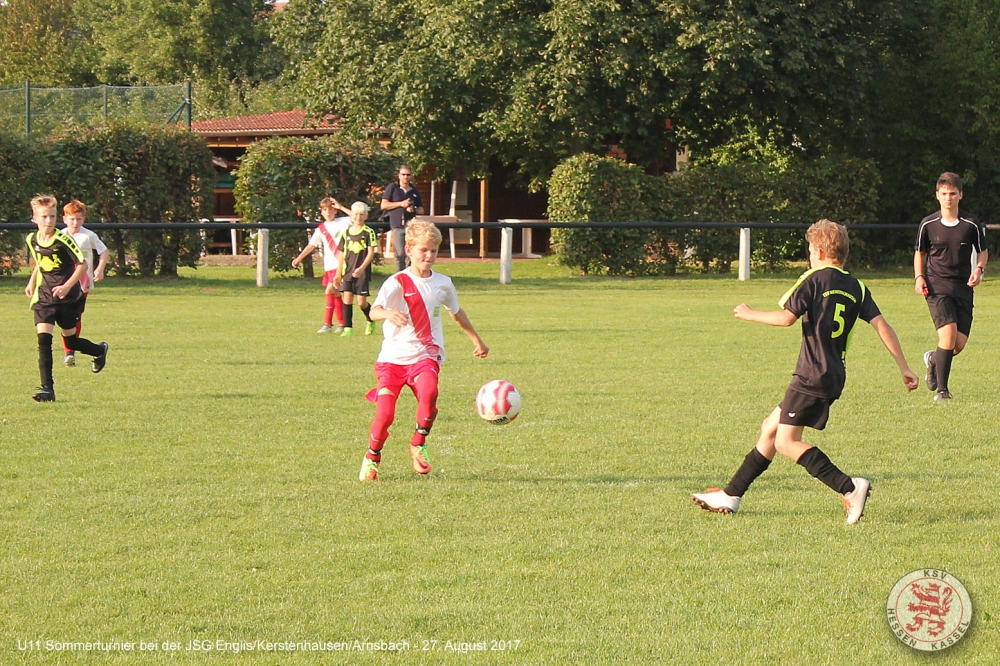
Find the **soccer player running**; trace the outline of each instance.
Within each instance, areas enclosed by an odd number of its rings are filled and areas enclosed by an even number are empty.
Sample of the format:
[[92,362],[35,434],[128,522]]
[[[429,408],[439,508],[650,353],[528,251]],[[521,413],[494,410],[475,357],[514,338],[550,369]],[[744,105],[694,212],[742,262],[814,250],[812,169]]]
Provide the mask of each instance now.
[[489,350],[460,306],[451,278],[432,271],[442,239],[440,231],[432,223],[415,221],[408,224],[405,233],[405,253],[410,262],[409,267],[389,277],[382,285],[369,314],[374,321],[382,320],[384,340],[375,365],[378,386],[367,394],[367,399],[376,404],[376,413],[370,429],[369,446],[359,473],[360,481],[377,481],[382,449],[389,435],[388,430],[394,419],[396,402],[404,385],[410,387],[417,399],[416,427],[410,443],[412,469],[419,474],[427,474],[432,470],[427,454],[426,440],[437,414],[438,380],[440,365],[445,359],[441,306],[447,309],[453,319],[474,344],[473,355],[485,359]]
[[77,326],[83,306],[83,292],[79,283],[86,274],[87,266],[83,254],[71,236],[56,228],[56,199],[49,195],[38,195],[31,200],[32,218],[39,231],[27,235],[26,242],[35,265],[24,291],[33,310],[37,336],[41,385],[32,396],[36,402],[55,402],[53,375],[52,337],[55,324],[61,328],[64,343],[68,349],[93,356],[92,371],[99,374],[105,366],[109,347],[106,342],[97,344],[77,336]]
[[[985,229],[975,216],[960,210],[959,205],[963,195],[961,178],[956,174],[947,171],[938,178],[936,186],[936,197],[940,205],[940,211],[924,218],[920,224],[913,262],[915,291],[925,296],[938,337],[937,350],[924,352],[923,358],[927,371],[925,379],[927,387],[934,392],[934,401],[950,400],[949,380],[953,358],[965,348],[970,334],[973,317],[973,290],[982,280],[988,258],[988,252],[985,243]],[[973,268],[973,250],[976,254]]]
[[802,345],[793,378],[782,401],[762,423],[760,438],[725,489],[712,488],[692,495],[694,502],[706,510],[727,514],[737,512],[743,496],[753,481],[767,469],[777,452],[795,461],[816,478],[841,495],[847,511],[847,524],[853,524],[862,516],[871,485],[869,479],[847,476],[818,448],[802,441],[804,426],[822,430],[826,427],[830,407],[840,396],[846,380],[845,357],[857,319],[870,323],[896,362],[907,390],[913,391],[920,381],[907,365],[897,335],[881,314],[868,288],[842,268],[848,256],[849,240],[846,228],[829,220],[821,220],[806,230],[810,267],[779,301],[782,311],[757,311],[743,303],[734,308],[735,317],[747,321],[787,327],[802,318]]
[[[83,254],[87,265],[86,273],[80,278],[80,283],[83,293],[80,309],[81,315],[76,326],[76,335],[79,336],[82,330],[82,314],[85,309],[86,300],[95,283],[104,279],[106,266],[109,259],[109,252],[107,247],[94,232],[82,226],[86,219],[87,208],[85,204],[75,199],[64,205],[63,221],[66,226],[66,230],[72,237]],[[64,358],[64,364],[69,367],[75,366],[75,353],[66,344],[66,338],[63,336]],[[96,251],[98,255],[98,263],[96,269],[93,264],[93,256]]]

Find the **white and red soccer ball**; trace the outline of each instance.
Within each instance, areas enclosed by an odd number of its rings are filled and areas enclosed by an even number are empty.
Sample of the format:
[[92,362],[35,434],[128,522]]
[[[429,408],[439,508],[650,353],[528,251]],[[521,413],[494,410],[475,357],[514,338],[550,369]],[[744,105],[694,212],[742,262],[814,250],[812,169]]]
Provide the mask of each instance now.
[[476,406],[479,416],[490,423],[498,425],[507,424],[516,418],[521,408],[521,396],[515,387],[510,383],[504,380],[493,380],[482,386],[477,393]]

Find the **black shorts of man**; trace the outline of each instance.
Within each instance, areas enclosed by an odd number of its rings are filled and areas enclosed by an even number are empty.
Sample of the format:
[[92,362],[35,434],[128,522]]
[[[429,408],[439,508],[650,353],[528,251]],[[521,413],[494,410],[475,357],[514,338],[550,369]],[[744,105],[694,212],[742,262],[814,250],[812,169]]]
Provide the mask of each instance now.
[[406,224],[418,214],[423,214],[423,207],[421,198],[416,186],[411,184],[412,170],[408,165],[402,165],[398,172],[398,182],[391,183],[386,186],[380,205],[381,210],[389,212],[390,234],[398,272],[406,269],[407,263],[405,251],[405,232]]
[[939,177],[936,186],[936,197],[940,205],[940,211],[926,217],[920,223],[913,262],[915,291],[926,299],[938,337],[937,349],[925,352],[923,357],[926,368],[925,384],[934,394],[934,401],[951,400],[949,381],[953,358],[966,347],[973,320],[973,290],[982,281],[988,257],[985,241],[985,228],[976,217],[958,208],[964,192],[962,180],[957,174],[946,172]]
[[49,195],[38,195],[31,200],[32,219],[39,230],[28,235],[26,240],[34,265],[25,292],[33,311],[38,341],[38,365],[42,384],[31,397],[38,402],[55,402],[53,375],[52,337],[56,324],[62,329],[63,342],[68,349],[93,356],[92,371],[97,374],[105,367],[108,351],[108,343],[96,344],[77,335],[77,326],[84,308],[85,300],[79,281],[86,273],[85,256],[71,236],[56,228],[56,199]]
[[789,326],[802,318],[802,345],[793,378],[783,400],[762,423],[760,438],[725,489],[712,488],[691,497],[703,509],[726,514],[736,513],[742,497],[754,480],[768,468],[777,452],[800,464],[813,476],[841,495],[847,511],[847,524],[853,524],[862,516],[871,485],[867,478],[847,476],[819,449],[802,441],[804,426],[822,430],[826,426],[830,407],[840,396],[846,381],[845,359],[852,332],[859,318],[871,324],[896,362],[907,389],[912,391],[920,384],[917,376],[909,369],[895,332],[881,314],[866,286],[843,269],[850,248],[847,228],[828,220],[821,220],[810,227],[806,233],[811,267],[779,301],[782,311],[757,311],[741,303],[733,312],[738,319],[776,326]]

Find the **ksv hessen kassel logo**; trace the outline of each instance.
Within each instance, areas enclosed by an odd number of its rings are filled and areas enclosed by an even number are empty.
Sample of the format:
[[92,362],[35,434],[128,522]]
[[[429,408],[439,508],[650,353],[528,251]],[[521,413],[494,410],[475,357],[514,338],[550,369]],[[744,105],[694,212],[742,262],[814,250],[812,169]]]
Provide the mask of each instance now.
[[952,646],[964,637],[970,628],[973,610],[970,596],[964,585],[951,574],[939,569],[920,569],[907,574],[898,580],[889,595],[886,605],[887,616],[890,628],[899,640],[912,648],[923,651],[938,651]]

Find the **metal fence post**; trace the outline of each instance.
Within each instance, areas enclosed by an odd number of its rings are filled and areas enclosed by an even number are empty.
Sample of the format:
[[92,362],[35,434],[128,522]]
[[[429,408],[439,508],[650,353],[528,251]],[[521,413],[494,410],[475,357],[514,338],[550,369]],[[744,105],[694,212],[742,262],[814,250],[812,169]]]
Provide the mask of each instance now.
[[510,227],[501,227],[501,246],[500,269],[500,276],[499,278],[500,284],[510,284],[512,279],[512,259],[513,229]]
[[751,256],[751,249],[750,228],[740,227],[739,266],[738,272],[740,281],[745,281],[750,278]]
[[268,286],[269,241],[269,229],[265,228],[258,229],[256,267],[257,268],[256,281],[258,287],[265,288]]
[[25,81],[25,128],[26,136],[30,138],[31,132],[31,92],[30,81]]

